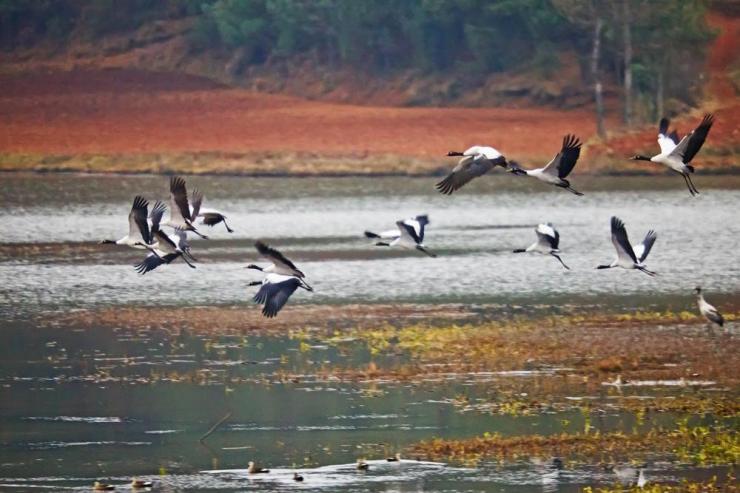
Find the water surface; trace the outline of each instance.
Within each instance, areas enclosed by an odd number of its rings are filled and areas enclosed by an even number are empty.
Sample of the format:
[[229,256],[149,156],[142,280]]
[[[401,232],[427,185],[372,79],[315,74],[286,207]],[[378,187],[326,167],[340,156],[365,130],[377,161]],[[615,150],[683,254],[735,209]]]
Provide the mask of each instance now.
[[[299,341],[283,337],[205,336],[124,329],[37,328],[20,325],[1,330],[0,393],[13,398],[0,399],[0,488],[11,490],[72,488],[86,489],[97,479],[123,486],[133,477],[152,479],[170,491],[203,491],[280,490],[297,488],[291,477],[298,470],[306,479],[300,488],[333,492],[413,491],[436,492],[465,490],[478,492],[523,491],[536,487],[551,491],[578,491],[586,484],[614,484],[616,477],[596,465],[573,464],[556,472],[526,458],[506,466],[483,462],[474,467],[421,461],[409,456],[400,464],[384,460],[416,441],[437,437],[453,438],[477,436],[487,432],[508,436],[583,431],[587,420],[591,432],[646,430],[672,426],[676,416],[662,413],[641,418],[608,406],[617,393],[607,385],[590,398],[588,412],[575,397],[570,408],[524,416],[461,411],[453,402],[462,395],[475,402],[518,380],[534,392],[545,378],[568,370],[505,372],[431,379],[425,383],[398,383],[338,382],[316,377],[323,367],[334,365],[366,365],[366,351],[340,352],[326,345],[302,349]],[[699,479],[726,472],[723,468],[697,469],[656,461],[647,468],[652,481],[675,481],[684,477]],[[624,388],[621,393],[645,400],[667,392],[657,385],[645,388]],[[250,459],[273,468],[271,474],[255,478],[244,471]],[[359,456],[370,460],[371,470],[358,473],[353,463]],[[228,412],[227,421],[202,443],[198,440]],[[298,379],[283,380],[282,372],[303,375]],[[573,396],[582,396],[578,385],[572,386]],[[709,392],[723,391],[710,384]]]
[[[434,178],[270,178],[192,177],[188,182],[206,193],[206,205],[224,211],[236,233],[228,234],[222,226],[202,228],[212,240],[194,240],[193,252],[200,262],[196,271],[179,262],[140,277],[131,267],[143,257],[140,252],[122,247],[93,244],[103,239],[118,239],[126,233],[131,199],[137,192],[151,199],[167,198],[166,176],[4,175],[0,195],[6,214],[1,229],[6,248],[0,252],[0,309],[13,311],[123,304],[235,304],[248,302],[247,281],[260,279],[259,273],[242,268],[257,259],[252,245],[255,239],[267,240],[295,260],[316,289],[315,294],[299,293],[290,303],[423,302],[562,302],[579,299],[585,302],[639,298],[644,303],[669,299],[688,305],[692,288],[699,283],[719,296],[740,292],[740,269],[732,245],[740,232],[736,212],[740,206],[740,177],[704,177],[696,184],[704,193],[692,199],[676,177],[623,177],[581,178],[586,195],[580,198],[561,190],[497,174],[474,182],[450,198],[434,191]],[[646,264],[660,275],[654,279],[638,272],[621,270],[597,271],[595,265],[610,262],[615,253],[609,238],[609,219],[613,214],[623,219],[635,244],[651,229],[658,231],[658,240]],[[362,235],[364,230],[379,231],[391,228],[396,220],[427,212],[431,220],[424,243],[440,257],[431,259],[420,253],[377,247]],[[534,228],[538,222],[551,222],[560,230],[562,257],[572,270],[564,270],[555,259],[538,255],[512,254],[513,249],[526,247],[535,240]],[[172,287],[187,285],[187,293]]]

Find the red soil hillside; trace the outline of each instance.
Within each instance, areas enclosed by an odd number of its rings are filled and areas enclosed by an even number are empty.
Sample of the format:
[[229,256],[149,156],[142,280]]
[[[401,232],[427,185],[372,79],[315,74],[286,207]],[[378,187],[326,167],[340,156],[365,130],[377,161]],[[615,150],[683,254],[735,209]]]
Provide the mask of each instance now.
[[[204,78],[177,73],[148,72],[129,68],[100,69],[106,64],[90,65],[97,68],[61,70],[40,70],[29,61],[26,72],[0,75],[0,169],[60,169],[98,171],[270,172],[330,173],[337,172],[402,172],[423,173],[451,165],[445,155],[448,150],[461,150],[473,144],[492,144],[512,158],[526,161],[547,159],[557,151],[564,133],[574,133],[589,144],[577,172],[608,168],[623,170],[651,168],[624,159],[638,152],[648,154],[656,150],[655,125],[646,126],[644,130],[618,135],[603,144],[593,139],[595,127],[592,111],[585,109],[567,111],[545,108],[453,108],[366,106],[314,101],[229,88]],[[692,129],[704,111],[713,111],[718,119],[699,158],[701,167],[732,166],[740,137],[740,103],[728,71],[737,60],[740,43],[740,18],[712,13],[707,20],[721,32],[710,50],[705,107],[674,122],[682,134]],[[618,129],[618,111],[609,111],[615,120],[608,122],[608,129]]]
[[715,13],[710,13],[707,17],[709,24],[720,32],[712,46],[709,55],[708,65],[710,72],[709,94],[720,100],[728,100],[737,99],[737,92],[729,78],[728,71],[734,63],[739,62],[740,36],[740,17],[730,17]]
[[587,139],[593,134],[594,123],[591,113],[586,111],[565,112],[545,109],[397,108],[346,105],[255,93],[244,90],[220,88],[208,80],[182,75],[154,74],[128,70],[77,72],[1,76],[0,114],[0,152],[45,154],[222,152],[229,153],[272,153],[279,152],[358,157],[373,154],[406,156],[422,158],[439,158],[451,149],[462,149],[472,144],[494,142],[513,156],[549,156],[558,149],[565,129]]

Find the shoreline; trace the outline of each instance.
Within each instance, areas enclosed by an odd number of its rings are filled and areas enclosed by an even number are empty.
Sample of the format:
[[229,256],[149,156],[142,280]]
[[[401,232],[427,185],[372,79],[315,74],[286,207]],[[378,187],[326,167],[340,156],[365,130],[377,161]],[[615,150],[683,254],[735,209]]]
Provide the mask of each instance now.
[[[303,157],[299,155],[287,155],[271,154],[225,158],[196,153],[162,157],[161,155],[95,155],[73,156],[22,154],[0,154],[0,174],[71,174],[123,176],[165,176],[175,174],[195,176],[277,178],[348,178],[371,177],[442,177],[451,171],[457,162],[430,161],[408,156],[380,155],[375,158],[364,158],[333,156]],[[592,177],[627,177],[672,176],[670,170],[656,169],[636,169],[629,163],[626,169],[618,169],[619,161],[611,161],[607,164],[592,166],[584,171],[578,172],[573,176]],[[740,164],[698,170],[697,176],[740,176]],[[179,160],[183,164],[171,164]],[[211,162],[203,162],[204,157]]]

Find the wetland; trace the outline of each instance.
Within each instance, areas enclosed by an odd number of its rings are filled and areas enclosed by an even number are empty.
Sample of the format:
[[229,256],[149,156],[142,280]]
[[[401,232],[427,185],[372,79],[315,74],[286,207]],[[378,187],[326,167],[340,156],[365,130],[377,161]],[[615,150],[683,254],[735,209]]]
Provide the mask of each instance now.
[[[0,247],[0,489],[88,490],[96,479],[127,489],[132,477],[153,480],[163,491],[408,491],[443,492],[628,490],[636,480],[614,473],[625,468],[643,469],[649,484],[682,489],[732,489],[740,448],[738,434],[740,271],[735,252],[724,248],[739,236],[740,178],[711,176],[695,181],[702,194],[693,200],[675,177],[583,177],[584,198],[493,175],[475,182],[452,198],[435,193],[432,178],[269,178],[191,177],[187,181],[205,192],[207,206],[225,211],[235,234],[216,226],[207,241],[194,241],[197,270],[177,262],[141,277],[131,267],[143,254],[96,243],[124,235],[132,195],[166,199],[166,178],[153,176],[3,174],[0,197],[5,212]],[[258,237],[280,248],[305,271],[316,292],[296,294],[274,321],[262,318],[246,284],[260,276],[243,268],[258,259],[252,245]],[[611,214],[623,218],[635,242],[651,228],[659,235],[648,264],[659,276],[593,269],[614,256],[607,225]],[[374,247],[361,233],[388,229],[395,220],[422,213],[431,215],[425,243],[439,258]],[[510,254],[532,242],[538,222],[553,222],[559,229],[567,271],[551,258]],[[726,330],[711,330],[698,315],[691,289],[699,283],[727,319]],[[246,474],[251,459],[273,471],[261,478]],[[361,457],[371,465],[361,473],[354,464]],[[301,484],[292,481],[295,470],[306,478]],[[386,462],[398,452],[402,461]]]

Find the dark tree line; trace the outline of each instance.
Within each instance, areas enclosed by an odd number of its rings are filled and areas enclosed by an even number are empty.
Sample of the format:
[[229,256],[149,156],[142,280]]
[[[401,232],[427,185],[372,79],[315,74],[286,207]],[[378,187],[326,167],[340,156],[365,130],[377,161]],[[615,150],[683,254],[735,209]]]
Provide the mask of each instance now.
[[664,101],[671,98],[694,104],[705,49],[713,34],[705,24],[706,0],[98,0],[0,0],[0,46],[8,51],[46,41],[62,45],[73,36],[94,39],[129,30],[154,20],[195,16],[194,26],[188,37],[193,52],[221,56],[237,53],[240,67],[308,57],[327,69],[343,67],[378,75],[411,69],[426,73],[450,72],[462,77],[474,77],[513,70],[531,70],[535,74],[557,77],[559,54],[569,50],[578,54],[585,84],[593,84],[597,100],[600,96],[598,88],[609,82],[622,85],[625,122],[629,124],[635,116],[653,118],[664,111]]
[[287,57],[308,52],[326,65],[347,66],[373,71],[389,71],[412,68],[435,71],[459,68],[480,72],[504,71],[528,61],[541,61],[550,57],[553,47],[567,42],[570,22],[547,0],[502,0],[494,2],[477,0],[375,0],[371,1],[333,0],[219,0],[201,4],[202,15],[194,32],[193,40],[196,48],[207,49],[214,47],[248,47],[249,63],[261,63],[272,57]]

